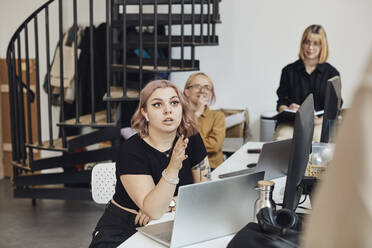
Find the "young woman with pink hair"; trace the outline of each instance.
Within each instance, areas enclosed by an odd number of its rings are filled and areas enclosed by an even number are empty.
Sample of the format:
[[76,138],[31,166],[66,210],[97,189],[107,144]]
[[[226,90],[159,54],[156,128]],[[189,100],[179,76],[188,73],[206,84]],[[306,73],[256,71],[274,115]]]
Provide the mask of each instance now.
[[112,200],[107,204],[106,208],[93,233],[93,239],[90,247],[116,247],[136,232],[135,228],[146,224],[153,219],[158,219],[175,205],[175,197],[179,186],[210,180],[210,168],[205,147],[197,130],[197,126],[192,112],[188,107],[186,99],[180,90],[172,82],[165,80],[156,80],[147,84],[140,94],[140,102],[137,110],[131,120],[132,128],[138,132],[120,146],[116,163],[116,171],[117,181],[115,193]]

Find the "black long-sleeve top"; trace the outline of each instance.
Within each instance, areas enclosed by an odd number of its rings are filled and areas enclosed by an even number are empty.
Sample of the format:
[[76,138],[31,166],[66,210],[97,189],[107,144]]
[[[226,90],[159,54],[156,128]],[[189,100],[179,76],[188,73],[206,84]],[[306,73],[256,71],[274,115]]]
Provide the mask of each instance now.
[[315,111],[324,110],[325,99],[326,85],[327,80],[337,75],[341,75],[334,67],[328,63],[318,64],[315,70],[311,74],[307,74],[303,61],[300,59],[283,68],[279,87],[277,90],[278,99],[277,102],[277,111],[281,105],[286,105],[288,106],[293,103],[300,105],[310,93],[313,93],[314,101],[314,107]]

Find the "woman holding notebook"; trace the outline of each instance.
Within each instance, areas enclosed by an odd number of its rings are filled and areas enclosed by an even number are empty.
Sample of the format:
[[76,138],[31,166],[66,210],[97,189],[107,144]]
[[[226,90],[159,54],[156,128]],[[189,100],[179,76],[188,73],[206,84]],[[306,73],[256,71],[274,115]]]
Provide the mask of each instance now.
[[[327,39],[325,31],[321,25],[310,25],[303,33],[300,46],[299,59],[283,68],[281,76],[279,88],[277,90],[278,99],[277,102],[277,111],[281,112],[286,109],[297,110],[307,96],[312,93],[314,97],[314,107],[316,112],[324,109],[326,85],[328,80],[333,77],[341,75],[333,66],[326,62],[328,58],[329,52]],[[274,137],[275,140],[279,140],[292,138],[293,132],[293,122],[278,121]],[[314,135],[313,140],[318,142],[320,141],[322,118],[321,116],[315,116],[314,123]]]
[[180,90],[172,82],[165,80],[156,80],[147,84],[141,92],[139,105],[131,121],[132,128],[139,132],[119,146],[116,167],[117,184],[113,198],[108,204],[93,233],[93,239],[90,247],[116,247],[136,232],[136,227],[146,225],[151,219],[158,219],[175,205],[174,198],[177,193],[179,186],[210,180],[210,168],[205,147],[197,129],[193,114],[188,107],[186,99]]

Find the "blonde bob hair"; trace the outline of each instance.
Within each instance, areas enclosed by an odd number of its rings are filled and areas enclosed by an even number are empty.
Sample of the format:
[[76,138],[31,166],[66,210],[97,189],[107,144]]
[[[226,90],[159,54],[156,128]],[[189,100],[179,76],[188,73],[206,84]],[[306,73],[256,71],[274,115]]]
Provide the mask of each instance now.
[[141,112],[141,108],[146,111],[147,102],[150,97],[155,90],[161,88],[173,88],[175,91],[180,101],[182,108],[182,119],[177,131],[178,136],[182,134],[186,137],[189,137],[197,133],[197,123],[194,116],[193,112],[189,109],[187,100],[183,93],[179,90],[177,86],[171,82],[167,80],[155,80],[150,82],[144,87],[140,93],[140,101],[137,109],[132,117],[131,122],[131,127],[137,131],[140,135],[143,138],[149,135],[148,123],[145,118]]
[[321,64],[326,62],[328,58],[329,54],[329,50],[328,45],[326,33],[324,29],[321,25],[312,25],[308,27],[307,27],[304,32],[302,36],[300,49],[299,56],[303,61],[305,57],[303,48],[303,44],[309,39],[319,39],[320,43],[320,47],[319,62]]
[[190,75],[187,80],[184,87],[184,93],[186,88],[187,90],[191,85],[191,84],[195,79],[198,76],[202,76],[206,77],[209,82],[212,86],[211,93],[212,91],[212,95],[210,100],[209,105],[213,105],[216,101],[216,97],[214,87],[214,85],[210,77],[206,74],[202,72],[198,72]]

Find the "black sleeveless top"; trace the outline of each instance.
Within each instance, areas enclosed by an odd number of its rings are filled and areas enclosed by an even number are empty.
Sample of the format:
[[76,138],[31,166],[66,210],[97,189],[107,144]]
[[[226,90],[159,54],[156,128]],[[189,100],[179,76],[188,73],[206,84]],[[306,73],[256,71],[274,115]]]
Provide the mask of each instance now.
[[[148,144],[137,134],[136,134],[122,144],[118,150],[118,153],[116,163],[116,174],[117,182],[113,199],[122,206],[128,208],[137,210],[139,209],[129,196],[120,180],[120,175],[131,174],[151,175],[154,181],[155,185],[160,181],[162,172],[168,165],[170,161],[172,151],[164,152],[159,151]],[[190,137],[185,153],[189,156],[183,162],[183,166],[179,173],[179,183],[176,187],[175,195],[177,195],[179,186],[185,185],[193,183],[193,179],[191,169],[194,166],[200,163],[207,155],[207,153],[202,139],[199,134]],[[176,140],[174,142],[175,145]]]

